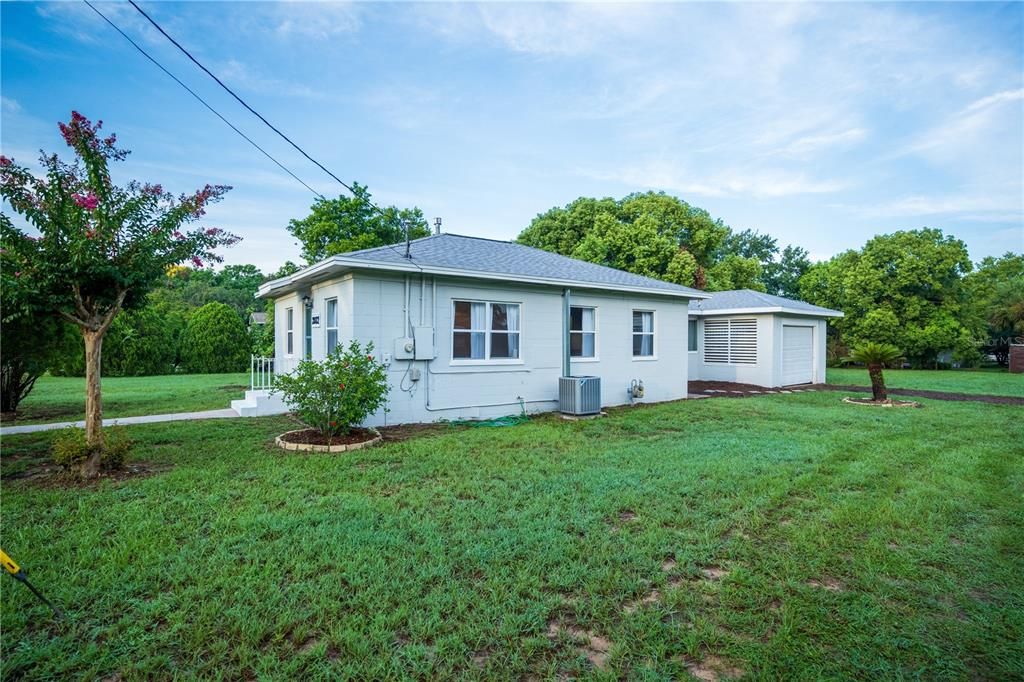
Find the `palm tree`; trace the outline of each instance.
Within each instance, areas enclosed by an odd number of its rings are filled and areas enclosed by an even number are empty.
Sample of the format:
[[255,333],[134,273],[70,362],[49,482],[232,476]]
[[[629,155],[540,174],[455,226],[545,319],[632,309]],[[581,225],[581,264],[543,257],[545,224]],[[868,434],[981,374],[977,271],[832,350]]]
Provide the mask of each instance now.
[[887,363],[893,362],[901,358],[900,350],[895,346],[886,343],[864,342],[854,347],[848,358],[852,361],[865,364],[867,367],[872,386],[873,400],[879,402],[887,400],[887,392],[882,372],[883,366]]

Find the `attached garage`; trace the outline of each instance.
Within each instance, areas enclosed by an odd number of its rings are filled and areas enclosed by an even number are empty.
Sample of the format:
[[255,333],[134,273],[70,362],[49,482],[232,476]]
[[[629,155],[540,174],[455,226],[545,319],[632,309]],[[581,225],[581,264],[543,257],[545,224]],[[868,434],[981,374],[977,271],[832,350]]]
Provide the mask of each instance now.
[[827,319],[841,317],[843,313],[803,302],[749,290],[714,292],[710,298],[690,303],[690,333],[693,337],[689,343],[689,380],[732,382],[774,387],[825,382],[825,347]]
[[783,324],[782,329],[782,351],[781,382],[783,386],[814,383],[814,327]]

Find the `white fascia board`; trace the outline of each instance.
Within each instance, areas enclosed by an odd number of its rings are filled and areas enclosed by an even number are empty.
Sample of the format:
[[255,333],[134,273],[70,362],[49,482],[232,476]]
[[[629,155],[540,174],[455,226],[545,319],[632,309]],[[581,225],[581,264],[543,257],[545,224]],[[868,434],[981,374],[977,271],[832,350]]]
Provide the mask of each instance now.
[[758,308],[718,309],[706,311],[700,310],[694,311],[690,311],[690,315],[704,317],[728,315],[753,314],[781,314],[798,316],[819,317],[833,317],[835,318],[844,317],[844,312],[827,310],[817,311],[812,311],[780,307],[762,307]]
[[376,262],[359,259],[348,259],[341,256],[336,256],[299,271],[290,276],[261,284],[256,296],[261,298],[270,296],[277,290],[293,286],[300,286],[302,282],[327,270],[359,269],[378,270],[503,281],[517,283],[549,285],[572,289],[590,289],[614,291],[689,299],[703,299],[711,296],[702,292],[682,292],[624,285],[596,283],[552,278],[534,277],[510,274],[416,265],[411,263]]

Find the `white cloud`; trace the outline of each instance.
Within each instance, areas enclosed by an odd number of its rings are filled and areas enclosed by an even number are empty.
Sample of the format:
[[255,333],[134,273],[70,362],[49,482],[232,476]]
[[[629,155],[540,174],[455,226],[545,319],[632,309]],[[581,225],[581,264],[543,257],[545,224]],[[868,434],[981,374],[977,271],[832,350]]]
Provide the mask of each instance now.
[[604,48],[631,35],[639,35],[653,26],[661,10],[655,5],[609,3],[576,3],[554,4],[528,3],[481,3],[483,4],[421,5],[417,11],[421,25],[450,40],[461,43],[476,43],[482,40],[491,40],[514,52],[542,56],[573,56]]
[[361,13],[357,4],[350,2],[331,2],[289,1],[275,4],[271,11],[272,20],[276,23],[276,32],[281,36],[320,40],[326,40],[357,31],[361,25]]
[[11,114],[21,113],[22,108],[19,102],[13,98],[9,98],[4,96],[5,97],[0,97],[0,105],[2,105],[2,111]]
[[883,217],[888,218],[944,216],[981,222],[1018,222],[1024,235],[1024,198],[1020,197],[1018,187],[1016,198],[1013,186],[1008,186],[985,192],[962,192],[950,194],[929,195],[925,194],[911,195],[870,206],[854,207],[864,217]]
[[597,179],[614,181],[625,185],[630,189],[641,188],[663,190],[678,193],[683,196],[694,195],[713,197],[737,197],[763,199],[812,194],[824,194],[837,192],[848,187],[848,183],[839,180],[813,179],[802,173],[795,173],[778,169],[745,169],[733,168],[699,175],[685,170],[674,164],[661,162],[651,162],[646,164],[629,166],[609,172],[579,171],[584,175]]
[[257,93],[283,97],[298,97],[316,99],[323,99],[328,94],[322,89],[314,89],[303,84],[298,80],[284,80],[266,76],[259,73],[253,68],[235,59],[230,59],[217,67],[210,69],[216,71],[219,77],[230,85]]
[[777,151],[780,156],[805,157],[829,149],[839,147],[847,147],[865,139],[867,135],[867,129],[857,127],[839,130],[825,131],[796,138]]
[[989,142],[1002,146],[1008,141],[1001,133],[1015,126],[1019,140],[1021,108],[1004,106],[1024,100],[1024,89],[1001,91],[974,101],[916,139],[904,152],[937,157],[961,157],[961,152],[977,146],[979,138],[989,138]]

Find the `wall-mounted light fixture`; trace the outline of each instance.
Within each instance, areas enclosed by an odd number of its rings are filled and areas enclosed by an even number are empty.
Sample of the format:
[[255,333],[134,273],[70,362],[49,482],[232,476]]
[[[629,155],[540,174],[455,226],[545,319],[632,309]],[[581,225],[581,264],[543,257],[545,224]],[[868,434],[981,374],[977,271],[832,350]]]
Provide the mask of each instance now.
[[308,295],[302,297],[302,302],[305,307],[311,309],[313,306],[313,302],[312,298]]

